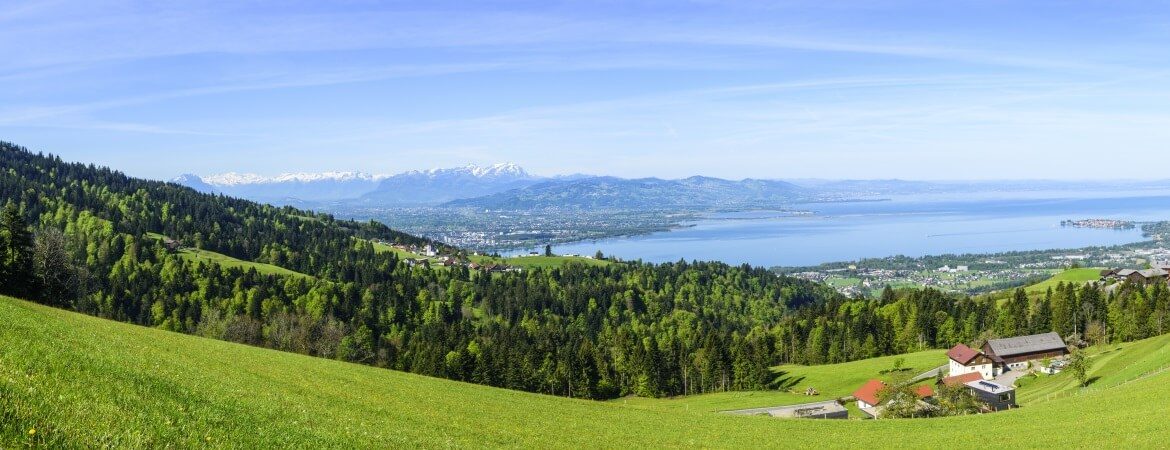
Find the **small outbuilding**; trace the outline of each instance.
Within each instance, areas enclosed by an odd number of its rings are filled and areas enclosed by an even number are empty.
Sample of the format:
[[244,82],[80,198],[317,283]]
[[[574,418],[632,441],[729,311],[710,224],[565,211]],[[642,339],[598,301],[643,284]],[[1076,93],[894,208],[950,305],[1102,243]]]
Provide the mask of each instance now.
[[847,409],[834,399],[829,401],[781,407],[769,410],[768,414],[774,417],[783,418],[803,418],[826,419],[844,419],[848,418],[848,413]]
[[969,382],[965,384],[979,400],[987,404],[990,409],[997,411],[1016,407],[1015,390],[1013,387],[1005,386],[991,381],[981,380]]

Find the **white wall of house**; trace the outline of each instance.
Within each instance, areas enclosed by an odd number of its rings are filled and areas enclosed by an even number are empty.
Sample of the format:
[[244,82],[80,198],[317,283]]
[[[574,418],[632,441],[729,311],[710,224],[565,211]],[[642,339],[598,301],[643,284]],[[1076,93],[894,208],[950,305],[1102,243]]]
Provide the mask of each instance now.
[[986,364],[966,366],[957,362],[954,360],[949,360],[949,376],[955,376],[975,372],[979,372],[984,379],[990,379],[997,375],[992,364]]
[[869,404],[862,400],[858,400],[857,402],[859,408],[864,409],[873,407],[874,405]]

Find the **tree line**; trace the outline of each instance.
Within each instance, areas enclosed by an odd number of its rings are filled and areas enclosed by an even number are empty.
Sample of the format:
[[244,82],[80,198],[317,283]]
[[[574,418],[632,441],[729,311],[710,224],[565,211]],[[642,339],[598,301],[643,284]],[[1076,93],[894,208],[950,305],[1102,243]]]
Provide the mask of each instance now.
[[[953,295],[934,290],[886,290],[877,298],[847,298],[824,285],[778,275],[766,269],[709,262],[627,263],[596,267],[577,264],[504,273],[484,273],[463,268],[411,267],[390,252],[377,252],[371,240],[418,245],[428,242],[375,223],[338,220],[328,215],[200,193],[173,184],[131,178],[106,168],[65,162],[9,144],[0,144],[0,257],[0,292],[111,319],[271,348],[495,386],[574,397],[604,399],[627,395],[660,396],[768,388],[774,379],[770,367],[781,363],[825,364],[919,350],[1046,329],[1089,334],[1096,323],[1111,340],[1136,339],[1163,331],[1166,306],[1164,287],[1129,287],[1106,297],[1097,289],[1060,286],[1041,301],[1031,302],[1021,292],[1009,301]],[[168,237],[192,248],[291,269],[301,275],[264,274],[252,267],[221,265],[168,245]]]

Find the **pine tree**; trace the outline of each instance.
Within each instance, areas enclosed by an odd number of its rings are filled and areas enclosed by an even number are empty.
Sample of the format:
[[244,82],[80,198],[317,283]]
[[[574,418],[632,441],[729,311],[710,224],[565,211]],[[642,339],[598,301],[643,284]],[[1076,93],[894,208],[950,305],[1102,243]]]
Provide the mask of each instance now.
[[12,202],[8,202],[0,216],[0,292],[19,297],[31,298],[37,293],[36,285],[33,250],[34,242],[33,236],[19,210]]

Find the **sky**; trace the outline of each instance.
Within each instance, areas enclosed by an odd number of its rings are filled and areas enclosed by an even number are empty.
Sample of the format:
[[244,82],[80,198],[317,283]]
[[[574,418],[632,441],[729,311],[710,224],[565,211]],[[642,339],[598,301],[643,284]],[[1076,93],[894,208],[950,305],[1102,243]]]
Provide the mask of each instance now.
[[565,2],[193,1],[175,2],[8,0],[0,3],[0,140],[149,178],[166,179],[182,174],[362,171],[374,174],[512,161],[539,175],[586,173],[629,177],[702,175],[729,178],[1079,179],[1168,178],[1162,162],[1170,137],[1170,4],[1159,1],[615,1]]

